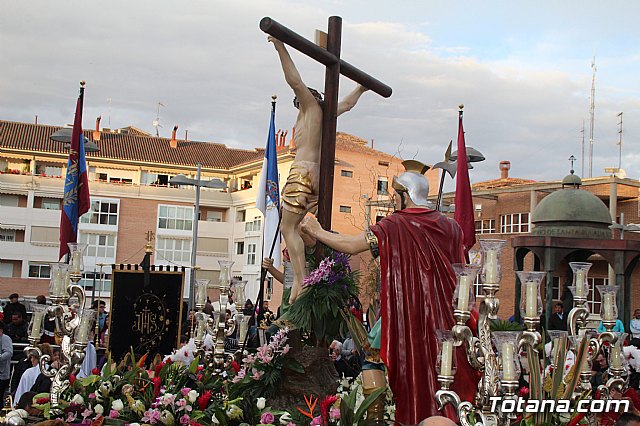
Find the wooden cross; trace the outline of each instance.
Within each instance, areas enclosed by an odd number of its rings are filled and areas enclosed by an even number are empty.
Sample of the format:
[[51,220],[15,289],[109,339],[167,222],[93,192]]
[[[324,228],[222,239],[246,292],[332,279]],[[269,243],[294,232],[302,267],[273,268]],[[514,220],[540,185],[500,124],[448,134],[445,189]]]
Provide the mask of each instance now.
[[268,17],[263,18],[260,23],[261,30],[306,55],[312,58],[326,66],[324,95],[321,152],[319,190],[318,220],[324,229],[331,229],[331,212],[333,191],[338,97],[339,81],[339,74],[343,75],[385,98],[390,96],[392,92],[391,88],[373,77],[340,59],[342,18],[333,16],[328,19],[327,49],[320,47]]

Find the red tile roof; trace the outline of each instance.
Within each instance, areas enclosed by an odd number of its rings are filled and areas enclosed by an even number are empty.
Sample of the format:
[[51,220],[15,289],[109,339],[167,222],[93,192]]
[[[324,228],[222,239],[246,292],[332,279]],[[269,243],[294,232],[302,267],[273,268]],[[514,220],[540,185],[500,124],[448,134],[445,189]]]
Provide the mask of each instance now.
[[[178,148],[170,148],[170,139],[151,136],[132,128],[125,128],[123,132],[102,132],[98,144],[101,152],[93,153],[87,153],[87,157],[144,162],[160,164],[193,166],[200,161],[205,168],[228,169],[234,166],[252,161],[259,160],[264,154],[264,150],[258,149],[251,150],[233,149],[218,143],[201,142],[178,140]],[[0,148],[9,149],[18,149],[24,151],[66,154],[65,145],[50,139],[50,135],[62,127],[57,126],[39,125],[6,121],[0,121]],[[93,131],[84,129],[85,138],[92,139]]]

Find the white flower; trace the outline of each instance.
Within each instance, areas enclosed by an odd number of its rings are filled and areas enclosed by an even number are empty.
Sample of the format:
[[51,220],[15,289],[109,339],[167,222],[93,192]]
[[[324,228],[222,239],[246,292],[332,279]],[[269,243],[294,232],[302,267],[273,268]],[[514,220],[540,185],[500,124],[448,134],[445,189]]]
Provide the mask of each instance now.
[[292,422],[292,418],[290,414],[288,412],[284,412],[280,417],[279,421],[281,425],[285,425],[285,426],[291,422]]
[[121,399],[117,399],[113,401],[112,404],[111,408],[116,411],[120,412],[124,407],[124,405]]
[[259,410],[263,410],[265,408],[266,404],[266,399],[263,397],[261,397],[257,399],[257,407]]
[[72,398],[71,402],[76,404],[79,405],[84,405],[84,401],[83,397],[79,394],[77,394]]
[[213,414],[212,419],[212,423],[215,424],[220,424],[220,423],[215,414]]
[[192,390],[188,392],[187,397],[187,398],[190,403],[194,403],[197,399],[199,395],[197,391],[196,390]]
[[129,423],[129,426],[142,426],[138,423]]
[[99,415],[102,415],[104,412],[104,408],[101,404],[97,404],[94,408],[94,412]]

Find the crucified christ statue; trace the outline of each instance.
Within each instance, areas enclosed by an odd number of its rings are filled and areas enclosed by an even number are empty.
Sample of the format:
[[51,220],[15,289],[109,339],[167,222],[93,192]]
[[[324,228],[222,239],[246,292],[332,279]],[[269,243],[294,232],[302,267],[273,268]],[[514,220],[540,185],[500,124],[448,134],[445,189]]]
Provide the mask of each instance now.
[[[288,178],[282,192],[282,214],[281,229],[291,260],[294,277],[289,303],[294,303],[300,293],[305,275],[305,254],[304,245],[297,228],[307,212],[315,213],[317,209],[323,114],[322,97],[320,93],[306,86],[294,64],[283,42],[269,35],[268,41],[273,43],[280,59],[286,81],[295,93],[294,106],[299,109],[294,129],[294,142],[297,149],[295,159],[291,167]],[[363,93],[369,90],[360,84],[338,104],[337,116],[353,108]]]

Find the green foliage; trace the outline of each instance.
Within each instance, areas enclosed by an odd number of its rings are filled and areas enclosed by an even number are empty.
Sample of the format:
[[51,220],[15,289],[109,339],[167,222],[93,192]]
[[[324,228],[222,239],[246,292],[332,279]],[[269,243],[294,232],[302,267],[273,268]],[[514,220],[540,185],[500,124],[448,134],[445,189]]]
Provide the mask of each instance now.
[[520,324],[511,322],[510,321],[495,319],[497,320],[490,320],[490,328],[491,332],[502,331],[520,331],[524,330],[524,326]]

